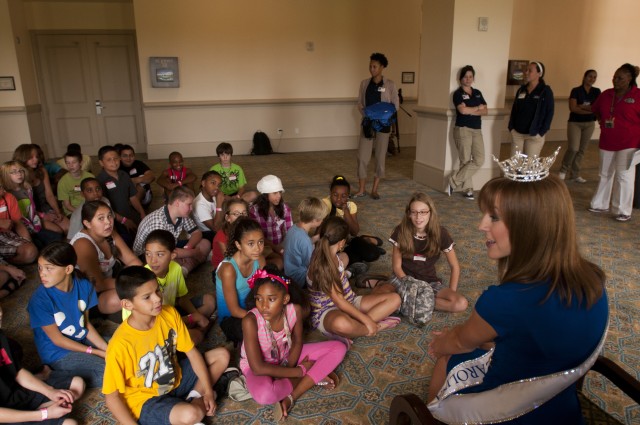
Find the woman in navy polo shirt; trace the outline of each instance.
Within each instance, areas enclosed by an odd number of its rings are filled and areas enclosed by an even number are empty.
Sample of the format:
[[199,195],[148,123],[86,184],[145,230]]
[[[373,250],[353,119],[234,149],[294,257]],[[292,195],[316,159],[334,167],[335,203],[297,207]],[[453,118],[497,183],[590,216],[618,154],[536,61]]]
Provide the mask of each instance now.
[[449,181],[448,194],[461,189],[464,197],[470,200],[474,199],[472,177],[483,164],[485,158],[483,137],[481,130],[481,116],[487,114],[487,105],[480,91],[472,87],[475,75],[475,69],[470,65],[466,65],[460,71],[459,76],[460,88],[453,93],[453,102],[456,109],[456,118],[454,130],[454,138],[459,155],[459,169],[451,174]]
[[554,99],[552,90],[545,82],[543,78],[545,72],[544,65],[540,62],[530,62],[525,73],[527,82],[518,89],[512,108],[508,128],[512,136],[512,143],[511,156],[517,151],[530,156],[534,155],[539,156],[554,114]]
[[597,78],[597,72],[592,69],[588,69],[584,74],[581,86],[573,88],[570,95],[569,104],[570,114],[567,127],[568,148],[564,155],[560,172],[559,177],[564,180],[568,173],[577,183],[584,183],[587,181],[579,175],[580,169],[580,164],[588,144],[594,131],[596,118],[591,110],[591,106],[600,94],[601,90],[593,86]]

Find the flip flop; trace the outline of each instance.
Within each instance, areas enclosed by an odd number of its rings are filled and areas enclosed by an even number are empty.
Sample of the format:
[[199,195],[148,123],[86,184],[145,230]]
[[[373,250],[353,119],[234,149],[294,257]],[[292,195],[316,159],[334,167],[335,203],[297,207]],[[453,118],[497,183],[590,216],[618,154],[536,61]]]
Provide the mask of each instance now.
[[393,328],[400,324],[401,320],[399,317],[391,316],[388,317],[378,322],[379,325],[381,325],[385,326],[382,330],[392,329]]
[[377,274],[366,274],[364,275],[356,276],[355,285],[358,288],[373,289],[381,282],[385,281],[389,281],[389,277],[387,275]]
[[364,197],[368,195],[368,194],[365,190],[365,192],[358,194],[354,194],[350,195],[350,198],[353,199]]
[[[285,416],[285,412],[283,409],[282,404],[284,400],[284,399],[280,401],[273,404],[274,414],[274,422],[278,422],[282,421]],[[289,407],[286,411],[286,413],[290,412],[294,405],[295,404],[293,398],[291,394],[290,394],[285,397],[289,399],[291,403]]]
[[370,235],[361,235],[362,238],[366,238],[375,239],[376,241],[376,246],[381,247],[383,244],[383,240],[380,238],[376,236]]
[[329,375],[317,383],[316,382],[316,386],[323,387],[327,386],[333,383],[334,387],[331,389],[336,389],[339,384],[340,380],[338,376],[335,372],[331,372]]

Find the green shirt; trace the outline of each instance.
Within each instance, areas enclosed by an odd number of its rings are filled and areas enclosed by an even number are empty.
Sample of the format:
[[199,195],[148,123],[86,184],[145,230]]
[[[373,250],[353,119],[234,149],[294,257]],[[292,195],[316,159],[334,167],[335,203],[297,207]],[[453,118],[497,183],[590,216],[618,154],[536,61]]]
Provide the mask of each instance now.
[[221,164],[219,163],[212,166],[209,171],[217,171],[222,177],[222,183],[220,188],[224,194],[228,196],[235,195],[247,182],[243,170],[239,165],[232,163],[229,168],[223,168]]
[[[68,200],[75,209],[85,201],[80,188],[80,184],[83,179],[90,177],[95,177],[94,175],[86,171],[82,171],[82,175],[77,179],[72,176],[71,173],[66,173],[60,180],[57,187],[58,200],[63,201]],[[63,203],[64,213],[69,216],[72,212],[66,209]]]

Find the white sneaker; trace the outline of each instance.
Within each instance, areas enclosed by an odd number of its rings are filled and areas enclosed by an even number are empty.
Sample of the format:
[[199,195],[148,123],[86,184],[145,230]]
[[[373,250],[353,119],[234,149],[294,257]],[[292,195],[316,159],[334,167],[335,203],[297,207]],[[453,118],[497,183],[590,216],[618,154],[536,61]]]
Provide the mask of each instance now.
[[587,180],[579,176],[574,179],[575,182],[580,183],[586,183],[587,181]]
[[561,180],[565,180],[566,176],[566,173],[562,172],[559,172],[558,176]]

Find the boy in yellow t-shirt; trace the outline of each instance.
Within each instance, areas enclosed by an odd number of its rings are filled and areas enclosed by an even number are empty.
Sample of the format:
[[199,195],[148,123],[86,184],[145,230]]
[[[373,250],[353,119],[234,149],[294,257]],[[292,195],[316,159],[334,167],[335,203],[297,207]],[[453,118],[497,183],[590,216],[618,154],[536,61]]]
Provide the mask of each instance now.
[[[116,290],[123,307],[131,311],[130,317],[119,326],[109,343],[106,354],[106,364],[102,391],[105,395],[106,404],[117,421],[123,424],[167,424],[187,422],[192,423],[200,422],[206,416],[212,416],[216,411],[215,392],[211,387],[220,377],[228,364],[229,354],[225,348],[219,348],[208,351],[203,355],[197,350],[179,313],[172,306],[164,306],[156,277],[153,272],[141,266],[131,266],[122,270],[116,280]],[[177,351],[185,353],[187,357],[178,363]]]
[[[176,307],[182,316],[189,329],[190,336],[196,345],[202,342],[206,333],[213,323],[210,318],[215,310],[216,299],[210,293],[191,298],[187,297],[188,291],[182,271],[181,266],[173,260],[177,255],[175,251],[176,246],[175,239],[169,231],[161,229],[150,232],[145,241],[145,250],[146,268],[150,270],[155,274],[162,293],[163,304]],[[122,314],[123,321],[130,316],[130,311],[123,309]]]

